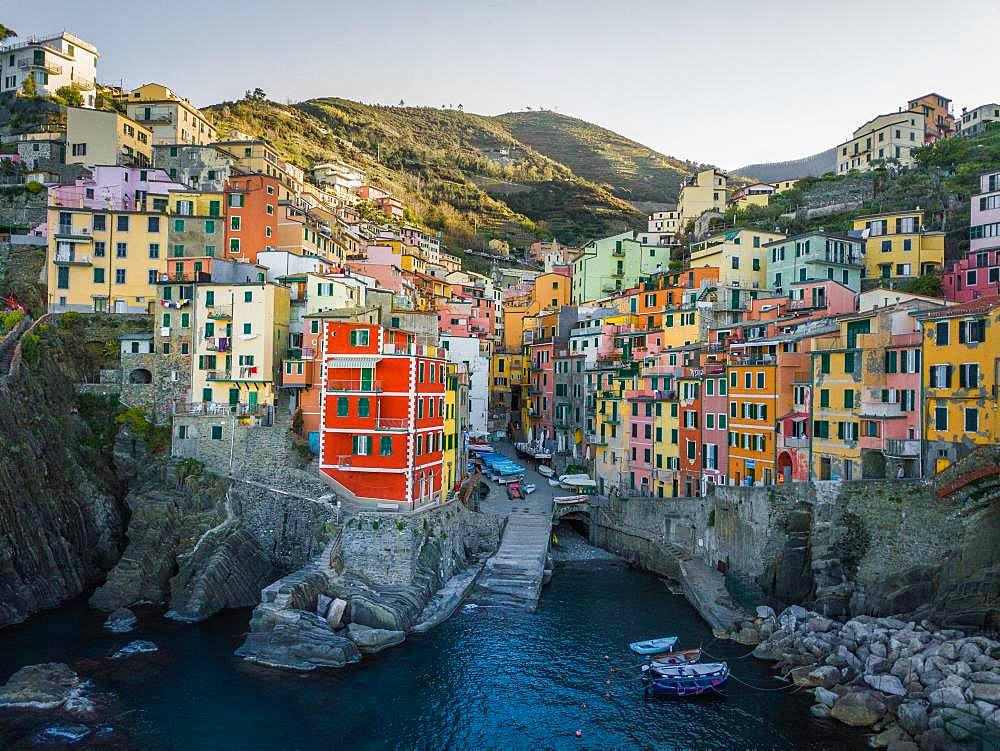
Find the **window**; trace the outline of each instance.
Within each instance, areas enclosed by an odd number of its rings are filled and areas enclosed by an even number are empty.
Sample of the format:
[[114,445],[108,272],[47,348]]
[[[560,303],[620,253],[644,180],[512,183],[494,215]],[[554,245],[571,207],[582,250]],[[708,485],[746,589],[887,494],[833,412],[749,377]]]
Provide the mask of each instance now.
[[160,247],[158,243],[149,243],[148,250],[149,258],[154,259],[158,259],[160,256]]
[[948,427],[948,411],[946,406],[935,406],[934,421],[935,430],[940,431],[947,431]]
[[964,408],[964,428],[966,432],[979,432],[979,413],[977,408]]
[[937,345],[945,345],[949,343],[949,321],[941,321],[936,324],[936,330],[935,337]]
[[368,417],[370,414],[370,403],[368,397],[360,397],[358,403],[358,417]]
[[739,257],[734,256],[732,259],[732,269],[737,270],[739,269]]
[[961,364],[959,372],[960,376],[959,385],[966,388],[977,388],[979,385],[979,368],[978,364],[973,363],[971,364]]
[[844,373],[853,373],[855,369],[855,351],[844,352]]
[[71,147],[73,157],[74,156],[86,156],[87,148],[87,143],[74,143]]
[[756,377],[756,383],[758,389],[765,389],[765,372],[757,372]]
[[949,364],[944,365],[935,365],[930,367],[929,374],[929,386],[932,388],[950,388],[951,384],[952,370],[953,366]]
[[129,229],[129,216],[125,215],[118,215],[116,218],[116,230],[122,232],[127,232]]
[[820,389],[820,408],[828,408],[830,403],[830,394],[829,389]]
[[93,281],[97,284],[101,284],[105,282],[105,270],[102,268],[93,268]]
[[369,329],[352,329],[349,338],[350,346],[367,346],[369,343]]
[[222,440],[223,436],[223,426],[216,425],[211,427],[211,438],[214,440]]
[[103,258],[106,254],[106,245],[104,241],[94,241],[94,253],[95,257],[99,257]]
[[57,289],[69,289],[69,268],[64,266],[58,267],[57,280]]
[[854,391],[849,389],[844,391],[844,407],[851,410],[854,406]]
[[821,374],[830,374],[830,357],[829,353],[824,353],[820,355],[820,370]]
[[126,284],[126,269],[115,269],[115,284]]
[[391,456],[392,452],[392,436],[382,436],[380,439],[380,450],[379,452],[380,456]]
[[252,291],[245,291],[244,294],[244,302],[248,302],[246,303],[252,302]]
[[959,321],[959,343],[980,343],[985,342],[985,319],[977,319],[973,320]]
[[885,362],[884,367],[886,373],[897,373],[897,358],[898,352],[889,350],[884,353],[884,360]]
[[240,223],[241,217],[237,215],[231,216],[231,230],[238,231],[240,230]]
[[815,420],[813,432],[815,438],[829,438],[829,425],[828,421],[822,420]]
[[185,220],[181,219],[175,219],[174,224],[174,232],[185,232]]
[[95,214],[93,217],[93,231],[106,231],[106,215],[100,214]]
[[357,435],[352,437],[352,452],[354,455],[363,456],[371,455],[372,451],[372,436]]
[[116,258],[127,258],[127,243],[123,242],[117,242],[116,245]]
[[228,205],[233,208],[240,208],[244,206],[244,195],[241,193],[230,193],[228,197]]

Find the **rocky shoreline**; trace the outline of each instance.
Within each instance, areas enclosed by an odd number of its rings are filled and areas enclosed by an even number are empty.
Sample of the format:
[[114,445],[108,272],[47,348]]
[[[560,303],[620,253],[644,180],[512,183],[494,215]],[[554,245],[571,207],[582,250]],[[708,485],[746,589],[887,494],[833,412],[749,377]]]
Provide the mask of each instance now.
[[1000,642],[983,636],[970,636],[956,629],[941,629],[929,621],[859,615],[843,623],[799,606],[788,607],[778,615],[768,606],[759,606],[755,618],[740,623],[737,630],[727,636],[742,644],[756,645],[752,656],[776,663],[775,670],[797,686],[814,691],[813,717],[833,720],[870,731],[869,745],[891,751],[946,750],[978,748],[981,742],[1000,743]]

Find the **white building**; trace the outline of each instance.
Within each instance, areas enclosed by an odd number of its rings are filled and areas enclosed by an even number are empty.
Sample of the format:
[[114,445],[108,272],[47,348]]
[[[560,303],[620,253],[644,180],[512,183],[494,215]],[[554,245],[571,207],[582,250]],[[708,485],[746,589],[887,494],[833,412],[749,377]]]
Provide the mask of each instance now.
[[23,90],[24,82],[29,76],[34,79],[37,95],[52,96],[60,87],[73,85],[80,89],[84,106],[93,108],[94,104],[97,60],[100,54],[95,46],[66,32],[45,36],[33,36],[0,48],[0,93]]
[[366,177],[364,172],[343,162],[335,161],[330,161],[317,164],[312,168],[312,178],[317,185],[326,187],[332,190],[339,199],[353,203],[358,199],[354,192],[365,183]]
[[961,116],[958,120],[958,134],[964,136],[977,135],[985,130],[989,122],[1000,122],[1000,104],[994,103],[989,103],[974,108],[970,110],[964,109]]
[[490,364],[488,349],[484,349],[478,338],[443,335],[441,339],[441,343],[446,352],[446,358],[448,362],[464,365],[469,375],[469,430],[472,435],[484,435],[488,432],[487,422]]

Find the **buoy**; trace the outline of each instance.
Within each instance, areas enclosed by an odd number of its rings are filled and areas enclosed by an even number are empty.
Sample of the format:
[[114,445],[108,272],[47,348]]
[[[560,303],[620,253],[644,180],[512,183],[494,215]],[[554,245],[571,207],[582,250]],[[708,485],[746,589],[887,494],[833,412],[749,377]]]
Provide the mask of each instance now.
[[581,709],[586,709],[587,707],[587,706],[586,702],[581,702]]
[[610,700],[611,698],[611,694],[610,692],[606,692],[604,696],[605,699]]
[[582,731],[580,730],[576,730],[575,732],[575,736],[578,738],[582,737]]
[[613,666],[610,667],[610,672],[612,673],[616,672],[616,668]]
[[607,679],[605,682],[608,686],[612,685],[612,681],[611,679]]
[[604,658],[606,661],[609,660],[609,656],[607,655],[605,655]]

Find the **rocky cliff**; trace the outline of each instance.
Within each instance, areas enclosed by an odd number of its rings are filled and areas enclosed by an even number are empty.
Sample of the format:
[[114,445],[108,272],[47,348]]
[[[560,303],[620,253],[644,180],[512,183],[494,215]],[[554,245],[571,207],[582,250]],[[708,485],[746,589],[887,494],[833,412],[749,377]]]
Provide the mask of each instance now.
[[114,451],[114,407],[98,400],[78,400],[75,385],[84,366],[79,319],[43,321],[22,337],[8,358],[1,358],[0,375],[0,493],[0,626],[21,621],[40,609],[51,608],[91,588],[118,559],[126,515],[123,500],[129,479],[117,465]]

